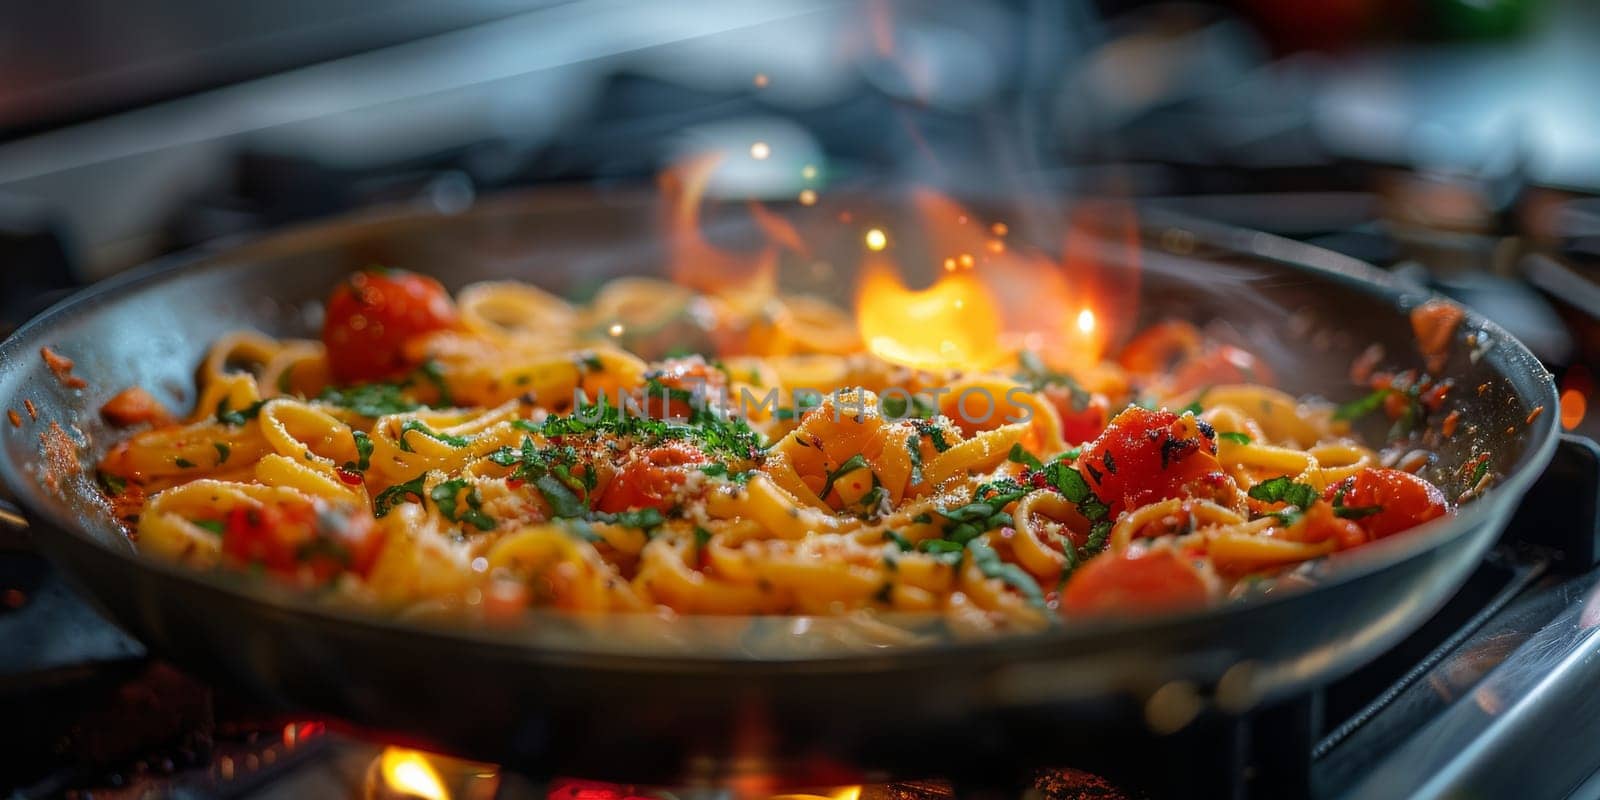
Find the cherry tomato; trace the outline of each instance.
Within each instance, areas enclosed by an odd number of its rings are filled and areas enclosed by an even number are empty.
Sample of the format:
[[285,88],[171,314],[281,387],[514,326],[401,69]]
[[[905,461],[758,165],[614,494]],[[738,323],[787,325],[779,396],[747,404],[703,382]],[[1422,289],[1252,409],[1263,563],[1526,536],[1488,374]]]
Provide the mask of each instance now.
[[431,277],[398,270],[367,270],[355,274],[336,288],[329,297],[322,336],[333,377],[340,383],[368,382],[391,377],[412,367],[403,353],[406,342],[418,336],[455,326],[458,314],[447,291]]
[[1182,417],[1169,411],[1153,411],[1132,405],[1116,416],[1100,437],[1083,450],[1078,462],[1080,470],[1098,497],[1110,507],[1113,518],[1121,511],[1165,499],[1185,496],[1218,497],[1230,488],[1230,479],[1222,471],[1215,454],[1217,448],[1215,434],[1209,425],[1191,416]]
[[222,552],[245,564],[261,564],[270,572],[287,575],[297,574],[304,565],[318,581],[323,581],[346,569],[359,575],[367,574],[377,559],[383,540],[377,533],[372,519],[364,514],[317,509],[311,503],[270,503],[257,507],[236,507],[229,512],[224,525]]
[[1332,500],[1342,491],[1341,505],[1349,509],[1378,509],[1374,512],[1354,518],[1356,523],[1374,539],[1391,535],[1443,515],[1448,511],[1448,504],[1441,490],[1424,479],[1400,470],[1369,468],[1344,481],[1329,487],[1325,496]]
[[1241,383],[1274,384],[1271,370],[1252,353],[1230,345],[1217,345],[1194,357],[1187,360],[1175,369],[1169,391],[1175,394],[1210,386]]
[[1335,541],[1338,549],[1348,549],[1365,543],[1371,539],[1366,531],[1354,520],[1338,517],[1331,504],[1326,502],[1316,502],[1311,505],[1296,524],[1299,526],[1297,539],[1309,542],[1321,542],[1331,539]]
[[646,379],[655,381],[659,387],[647,384],[644,401],[644,409],[647,415],[659,419],[685,419],[692,415],[695,403],[704,404],[717,402],[722,395],[727,380],[724,372],[706,362],[703,357],[696,355],[662,362],[661,367],[646,374]]
[[1045,397],[1057,410],[1061,420],[1063,438],[1069,446],[1091,441],[1105,429],[1109,416],[1110,403],[1105,395],[1098,393],[1089,394],[1085,398],[1081,393],[1076,397],[1068,387],[1049,385],[1043,391]]
[[1073,573],[1061,595],[1060,610],[1068,614],[1088,614],[1110,611],[1154,611],[1203,605],[1211,598],[1210,586],[1190,561],[1172,550],[1148,550],[1132,547],[1120,554],[1108,554],[1092,559]]
[[1180,362],[1188,360],[1200,354],[1202,347],[1201,334],[1192,324],[1182,321],[1167,321],[1147,327],[1139,333],[1125,346],[1118,359],[1121,365],[1130,372],[1137,374],[1148,374],[1165,372]]
[[685,482],[688,471],[710,461],[705,454],[690,444],[679,442],[670,442],[646,451],[630,453],[624,463],[600,496],[597,506],[598,510],[613,513],[627,510],[653,508],[665,512],[671,509],[675,502],[676,490]]

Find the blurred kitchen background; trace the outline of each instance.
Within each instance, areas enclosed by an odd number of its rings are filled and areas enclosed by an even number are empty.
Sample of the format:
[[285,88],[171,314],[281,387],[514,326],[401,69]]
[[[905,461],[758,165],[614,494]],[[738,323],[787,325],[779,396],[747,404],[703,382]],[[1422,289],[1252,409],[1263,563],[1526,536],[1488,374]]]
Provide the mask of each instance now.
[[543,184],[640,185],[684,152],[720,148],[732,154],[717,184],[725,191],[787,201],[865,176],[940,184],[959,193],[1117,190],[1149,203],[1320,244],[1399,271],[1475,305],[1515,332],[1581,393],[1600,350],[1600,181],[1600,4],[1587,0],[1233,0],[1211,3],[1060,0],[655,0],[457,0],[336,0],[260,2],[65,0],[49,4],[0,1],[0,331],[17,324],[71,288],[178,249],[379,204],[409,203],[455,212],[485,193]]

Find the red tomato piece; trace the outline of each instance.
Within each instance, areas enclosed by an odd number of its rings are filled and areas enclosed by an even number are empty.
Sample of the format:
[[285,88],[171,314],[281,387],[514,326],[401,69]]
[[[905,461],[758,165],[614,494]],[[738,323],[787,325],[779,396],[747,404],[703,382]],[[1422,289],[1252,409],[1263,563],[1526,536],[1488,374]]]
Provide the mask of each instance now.
[[665,361],[659,368],[644,375],[647,381],[655,381],[645,387],[644,410],[647,415],[657,419],[688,419],[695,410],[694,404],[706,405],[720,402],[727,380],[724,372],[708,363],[699,355]]
[[1253,383],[1270,385],[1274,383],[1272,372],[1263,362],[1250,352],[1230,345],[1217,345],[1186,361],[1174,371],[1169,391],[1176,394],[1209,386],[1244,383]]
[[1143,329],[1125,346],[1118,359],[1120,364],[1130,372],[1137,374],[1149,374],[1165,372],[1180,362],[1188,360],[1200,354],[1202,347],[1201,333],[1191,324],[1183,321],[1166,321]]
[[1132,405],[1116,416],[1100,437],[1083,450],[1078,462],[1079,468],[1100,500],[1110,506],[1113,518],[1122,511],[1165,499],[1187,496],[1218,497],[1230,488],[1231,480],[1223,473],[1215,455],[1217,448],[1215,434],[1208,423],[1188,415],[1182,417],[1169,411],[1153,411]]
[[335,288],[329,297],[322,336],[332,376],[340,383],[369,382],[391,377],[416,365],[408,362],[404,352],[406,342],[421,335],[452,327],[457,323],[457,311],[447,291],[435,280],[426,276],[398,270],[366,270],[355,274]]
[[1061,594],[1060,609],[1067,614],[1088,614],[1112,611],[1148,612],[1204,605],[1212,597],[1209,584],[1190,561],[1172,550],[1147,550],[1132,546],[1122,554],[1107,554],[1093,559],[1075,571]]
[[238,507],[231,510],[225,519],[222,550],[225,554],[245,564],[260,564],[270,572],[291,576],[307,565],[316,579],[323,581],[344,569],[365,576],[376,561],[383,543],[371,518],[363,514],[319,510],[309,503],[270,503],[259,507]]
[[1109,418],[1110,403],[1105,395],[1098,393],[1089,394],[1086,398],[1081,395],[1075,398],[1073,392],[1065,386],[1049,385],[1043,391],[1044,396],[1057,410],[1061,420],[1063,439],[1070,445],[1091,441],[1103,432]]
[[1356,517],[1354,521],[1374,539],[1388,536],[1441,516],[1450,509],[1441,490],[1424,479],[1400,470],[1369,468],[1342,482],[1329,487],[1325,495],[1331,500],[1341,495],[1340,504],[1347,509],[1376,509],[1371,513]]
[[597,503],[597,509],[610,513],[639,509],[652,508],[665,512],[671,509],[675,502],[677,490],[685,481],[689,471],[709,461],[708,457],[696,447],[683,442],[670,442],[646,451],[632,452],[604,490]]

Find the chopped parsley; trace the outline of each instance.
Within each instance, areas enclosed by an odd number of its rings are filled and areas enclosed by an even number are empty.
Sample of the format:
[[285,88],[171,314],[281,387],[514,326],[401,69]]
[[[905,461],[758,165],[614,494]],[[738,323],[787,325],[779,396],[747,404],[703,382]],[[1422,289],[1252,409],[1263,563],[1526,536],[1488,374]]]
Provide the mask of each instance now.
[[213,534],[218,536],[222,536],[224,532],[224,525],[221,521],[215,520],[191,520],[192,524]]
[[582,404],[569,415],[552,415],[540,423],[527,422],[519,427],[552,437],[595,433],[639,439],[646,445],[668,440],[682,439],[692,441],[705,452],[745,459],[756,459],[763,445],[762,437],[742,419],[721,417],[707,409],[694,409],[687,424],[628,413],[603,398],[596,404]]
[[897,546],[900,551],[905,552],[911,552],[914,548],[910,541],[898,532],[891,529],[886,529],[883,533],[885,538]]
[[923,482],[923,459],[921,449],[921,435],[914,434],[907,437],[906,446],[910,459],[910,467],[909,484],[914,485]]
[[374,500],[374,514],[378,517],[383,517],[399,504],[406,502],[412,497],[422,501],[425,475],[419,475],[410,481],[394,485],[381,492]]
[[914,422],[914,426],[919,435],[929,439],[937,452],[944,453],[952,447],[944,437],[945,430],[933,421],[919,420]]
[[[492,530],[495,526],[495,521],[481,510],[481,500],[478,490],[464,479],[456,478],[439,484],[430,491],[429,496],[444,517],[453,522],[466,522],[484,531]],[[462,509],[463,490],[466,507]]]
[[[1080,554],[1086,558],[1102,551],[1113,525],[1109,506],[1097,496],[1081,473],[1070,463],[1067,455],[1063,455],[1046,466],[1044,472],[1046,481],[1072,503],[1091,525],[1090,531]],[[1075,563],[1077,559],[1069,559],[1069,563]]]
[[728,465],[718,462],[713,462],[700,468],[701,473],[714,477],[722,477],[736,484],[744,485],[750,480],[754,473],[750,471],[738,472],[732,471]]
[[370,466],[370,458],[374,448],[372,440],[365,432],[358,430],[352,430],[354,445],[358,455],[357,461],[347,463],[343,466],[346,470],[364,473]]
[[[1014,443],[1008,455],[1008,460],[1015,463],[1023,464],[1031,470],[1038,471],[1045,469],[1043,463],[1035,456],[1024,449],[1020,443]],[[1109,458],[1109,451],[1107,455]]]
[[665,523],[665,517],[659,510],[652,508],[645,509],[633,510],[612,513],[596,512],[592,515],[597,521],[613,523],[624,527],[643,530],[647,532]]
[[233,426],[240,426],[257,417],[261,408],[267,401],[263,400],[258,400],[241,409],[235,410],[230,410],[227,397],[223,397],[219,402],[216,411],[216,418],[220,423]]
[[231,454],[231,445],[221,442],[216,442],[213,445],[218,454],[218,458],[217,465],[219,466],[227,462]]
[[1303,509],[1308,508],[1318,497],[1317,489],[1307,484],[1298,483],[1288,476],[1279,476],[1256,484],[1248,490],[1248,497],[1267,502],[1281,502]]
[[318,401],[340,406],[364,417],[374,418],[413,411],[425,407],[421,404],[411,400],[402,395],[402,386],[386,383],[372,383],[341,389],[328,387],[319,394]]
[[195,464],[182,457],[179,457],[174,460],[174,464],[178,467],[183,469],[187,469],[195,467]]
[[861,454],[855,454],[845,461],[827,475],[823,486],[818,496],[825,499],[832,490],[838,479],[856,471],[869,468],[869,464]]
[[898,395],[881,397],[879,405],[883,416],[895,420],[902,420],[910,418],[927,419],[937,416],[937,409],[921,396],[913,395],[903,397]]
[[1217,436],[1221,439],[1235,444],[1244,445],[1249,445],[1252,441],[1250,436],[1244,433],[1236,432],[1220,432]]
[[407,433],[416,432],[452,447],[466,447],[471,441],[467,438],[443,433],[435,431],[419,419],[408,419],[402,425],[398,437],[401,451],[414,452],[406,437]]
[[966,543],[966,548],[972,555],[973,562],[985,577],[1000,580],[1018,591],[1034,605],[1042,608],[1044,601],[1043,594],[1034,578],[1018,565],[1003,561],[995,550],[981,539],[976,539]]

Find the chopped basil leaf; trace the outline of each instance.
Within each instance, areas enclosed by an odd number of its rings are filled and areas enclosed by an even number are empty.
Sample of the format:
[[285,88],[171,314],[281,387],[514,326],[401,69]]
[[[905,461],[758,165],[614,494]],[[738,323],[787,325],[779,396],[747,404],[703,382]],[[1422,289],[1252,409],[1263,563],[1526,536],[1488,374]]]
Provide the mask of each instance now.
[[1251,487],[1248,492],[1249,497],[1267,502],[1282,502],[1303,509],[1307,508],[1318,499],[1318,491],[1312,486],[1295,482],[1287,476],[1280,476],[1259,483]]
[[884,537],[897,546],[900,551],[905,552],[909,552],[913,550],[913,544],[901,534],[891,529],[886,529],[883,533]]
[[231,454],[231,448],[229,444],[221,442],[215,442],[213,445],[218,454],[218,458],[217,465],[219,466],[227,462]]
[[1024,449],[1020,443],[1014,443],[1008,455],[1008,460],[1015,463],[1020,463],[1035,471],[1044,469],[1044,465],[1038,458]]
[[224,397],[219,401],[215,416],[221,423],[233,426],[239,426],[258,416],[260,409],[267,401],[259,400],[239,410],[230,410],[228,404],[228,398]]
[[218,536],[222,536],[224,532],[224,525],[221,521],[215,520],[191,520],[192,524],[209,532]]
[[175,458],[174,464],[178,467],[184,469],[192,468],[196,466],[195,464],[181,457]]
[[1219,438],[1232,443],[1242,445],[1249,445],[1252,441],[1250,436],[1244,433],[1236,432],[1220,432],[1218,435]]
[[363,417],[374,418],[413,411],[425,406],[403,396],[402,387],[393,384],[375,383],[340,389],[328,387],[319,394],[317,400],[345,408]]
[[996,551],[979,538],[966,543],[966,548],[972,554],[973,562],[985,577],[998,579],[1017,590],[1033,604],[1037,606],[1043,606],[1043,594],[1034,578],[1016,564],[1006,562],[1001,559]]

